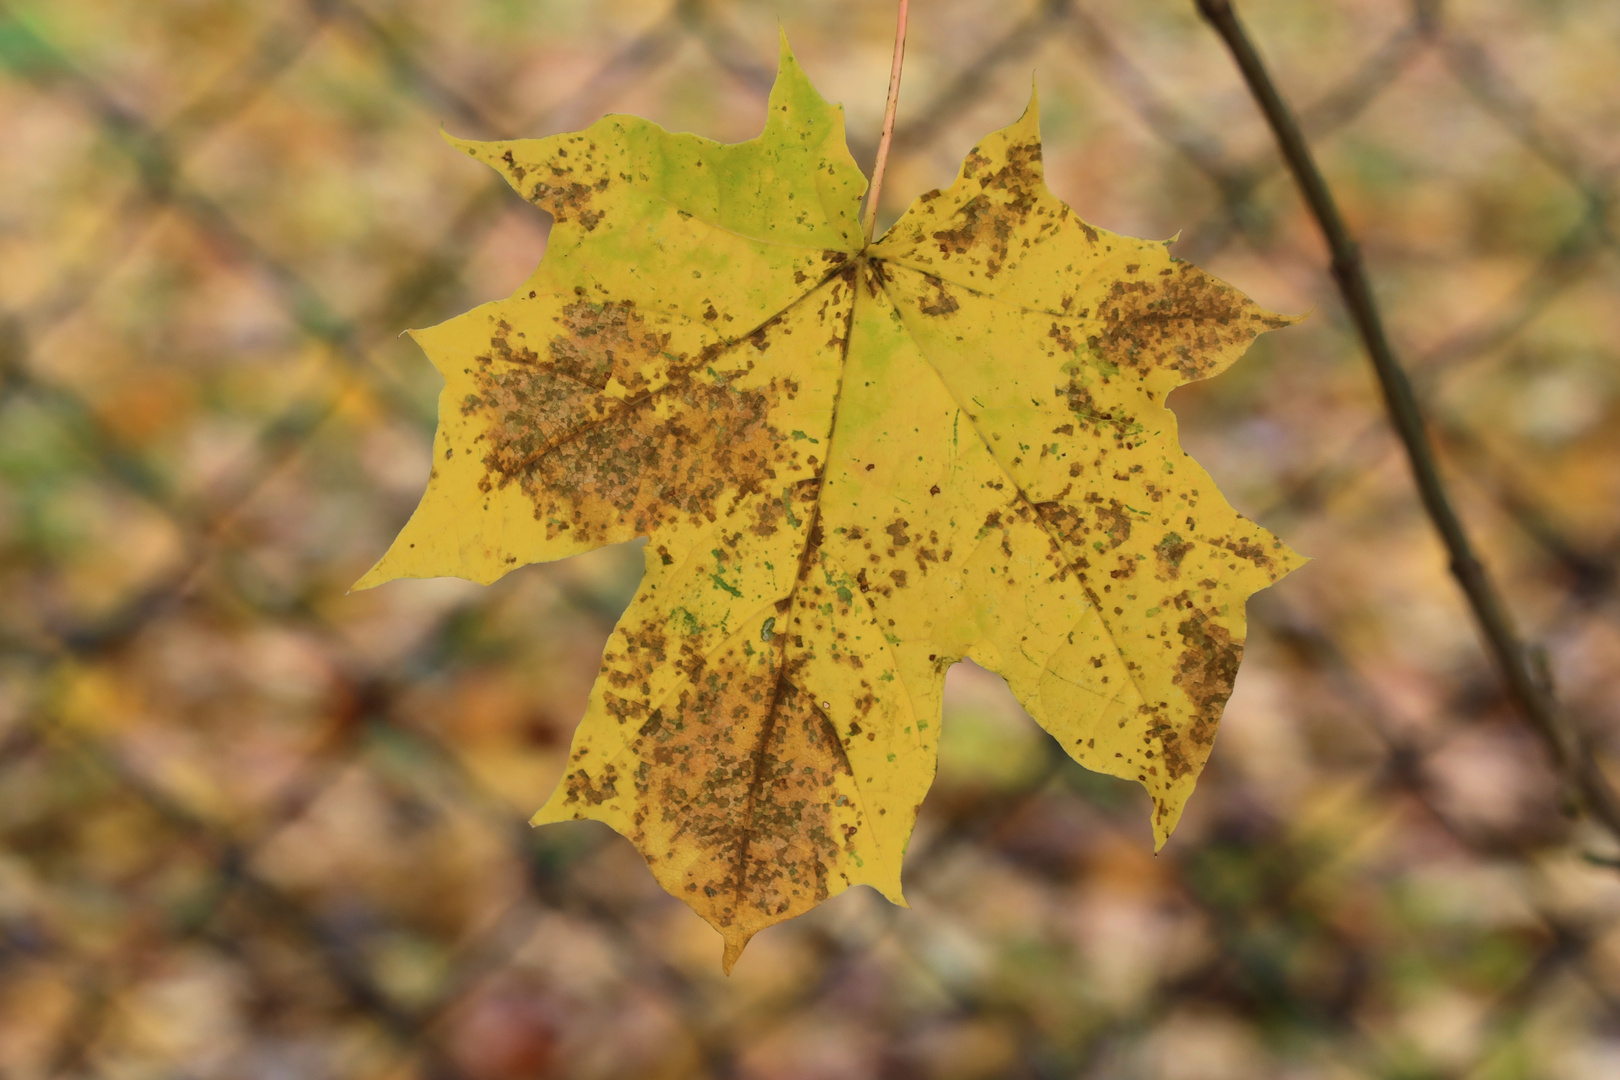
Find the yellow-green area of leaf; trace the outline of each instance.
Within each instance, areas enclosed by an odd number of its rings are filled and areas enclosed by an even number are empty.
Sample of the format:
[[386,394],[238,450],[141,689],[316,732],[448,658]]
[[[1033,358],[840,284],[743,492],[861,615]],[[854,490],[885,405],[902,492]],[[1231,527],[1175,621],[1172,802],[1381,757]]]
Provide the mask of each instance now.
[[763,134],[729,146],[614,114],[581,132],[512,142],[455,142],[556,218],[541,266],[514,294],[414,335],[445,378],[429,486],[414,515],[360,588],[397,578],[451,575],[489,583],[517,566],[646,536],[644,581],[612,634],[561,783],[533,820],[599,819],[634,841],[660,883],[722,932],[727,970],[755,932],[861,883],[902,904],[901,865],[919,807],[934,775],[946,668],[966,656],[1005,677],[1021,704],[1084,767],[1140,782],[1151,795],[1156,843],[1168,838],[1206,760],[1242,654],[1246,599],[1302,561],[1276,538],[1232,510],[1205,471],[1180,449],[1168,391],[1227,368],[1260,332],[1290,323],[1152,243],[1088,226],[1044,187],[1035,102],[1018,122],[982,140],[948,189],[924,194],[878,242],[865,246],[857,212],[867,183],[846,149],[842,111],[815,92],[785,43]]

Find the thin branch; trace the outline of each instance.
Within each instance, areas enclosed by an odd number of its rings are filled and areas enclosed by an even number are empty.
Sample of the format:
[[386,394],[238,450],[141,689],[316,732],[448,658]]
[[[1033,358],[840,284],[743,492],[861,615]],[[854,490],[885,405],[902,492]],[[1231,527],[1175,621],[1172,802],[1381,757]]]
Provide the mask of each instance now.
[[874,236],[878,203],[894,128],[904,54],[909,4],[909,0],[899,0],[895,43],[881,138],[878,148],[865,210],[864,235],[866,243],[870,244]]
[[1358,247],[1349,233],[1330,190],[1297,123],[1228,0],[1195,0],[1199,11],[1223,39],[1272,130],[1280,150],[1324,236],[1332,255],[1331,271],[1370,358],[1384,396],[1390,420],[1405,449],[1422,503],[1449,555],[1451,570],[1463,591],[1511,701],[1541,737],[1553,761],[1589,813],[1620,838],[1620,801],[1584,740],[1567,726],[1546,682],[1533,671],[1530,654],[1518,636],[1494,584],[1474,551],[1440,476],[1421,410],[1406,374],[1391,347],[1369,284]]

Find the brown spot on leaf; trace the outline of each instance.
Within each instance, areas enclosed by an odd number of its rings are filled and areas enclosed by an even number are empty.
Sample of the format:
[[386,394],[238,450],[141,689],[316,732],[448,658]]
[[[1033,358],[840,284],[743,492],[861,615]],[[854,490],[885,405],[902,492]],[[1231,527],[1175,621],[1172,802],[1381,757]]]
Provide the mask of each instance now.
[[[640,763],[635,771],[635,841],[652,863],[681,849],[680,880],[665,883],[726,934],[733,948],[759,927],[806,911],[849,881],[842,868],[865,821],[851,802],[853,774],[840,737],[818,696],[804,689],[801,676],[826,633],[814,571],[822,538],[818,510],[799,508],[810,515],[794,591],[760,632],[737,635],[715,650],[693,622],[679,634],[685,685],[655,711],[645,702],[649,689],[640,676],[654,672],[650,646],[666,647],[660,627],[618,630],[604,663],[621,668],[622,682],[639,689],[609,706],[644,717],[629,748]],[[799,485],[814,505],[816,483]],[[834,657],[859,670],[859,656]]]
[[525,167],[519,165],[515,162],[513,153],[509,148],[502,156],[502,160],[507,166],[509,171],[516,182],[521,183],[526,175],[527,171]]
[[1056,395],[1064,399],[1064,403],[1076,417],[1083,431],[1098,432],[1105,425],[1110,425],[1116,437],[1135,423],[1134,417],[1123,416],[1111,410],[1100,410],[1090,392],[1077,376],[1071,378],[1067,385],[1056,388]]
[[756,925],[802,912],[829,895],[829,879],[848,840],[830,811],[851,771],[835,729],[814,700],[797,683],[786,635],[776,635],[774,652],[764,664],[733,648],[704,665],[703,674],[643,726],[631,749],[642,763],[634,776],[639,805],[651,808],[653,818],[643,823],[637,845],[681,844],[691,853],[685,871],[689,902],[718,926]]
[[952,218],[954,228],[933,231],[932,237],[943,255],[968,255],[984,261],[986,277],[993,277],[1006,261],[1014,233],[1023,227],[1037,204],[1042,186],[1041,147],[1038,141],[1008,146],[1006,164],[993,172],[987,171],[992,163],[976,150],[971,152],[963,167],[963,179],[976,179],[981,191],[959,206]]
[[1099,529],[1109,537],[1108,545],[1110,549],[1118,547],[1131,538],[1132,520],[1128,512],[1118,500],[1110,499],[1107,507],[1099,505],[1095,506],[1094,513]]
[[935,294],[932,298],[925,296],[918,298],[919,308],[923,314],[934,316],[947,315],[959,309],[959,303],[951,294],[942,280],[928,275],[927,280],[930,286],[934,288]]
[[[627,524],[640,535],[672,520],[713,521],[728,508],[720,500],[763,490],[778,466],[792,461],[791,439],[770,426],[769,414],[782,389],[778,383],[747,391],[689,367],[670,368],[666,337],[648,329],[631,303],[579,301],[565,308],[545,361],[520,342],[513,344],[509,325],[497,323],[488,354],[479,356],[475,376],[488,427],[484,436],[486,480],[499,487],[516,482],[533,501],[535,518],[546,523],[549,536],[572,529],[576,535],[605,541],[614,523]],[[621,400],[598,393],[614,378],[632,390],[648,386],[642,368],[669,368],[668,383]],[[705,356],[706,370],[719,360]]]
[[589,232],[602,220],[604,213],[592,207],[594,197],[607,189],[611,181],[605,176],[590,184],[574,180],[565,181],[574,173],[572,167],[562,168],[553,163],[550,169],[555,183],[537,182],[530,188],[529,200],[553,214],[558,224],[576,220]]
[[1185,541],[1177,532],[1166,533],[1154,549],[1161,579],[1173,579],[1179,577],[1179,571],[1182,561],[1193,546],[1192,542]]
[[1274,561],[1267,551],[1251,540],[1239,539],[1237,540],[1226,540],[1221,543],[1224,548],[1234,554],[1253,563],[1257,567],[1264,570],[1270,570],[1273,566]]
[[615,768],[610,764],[603,769],[600,779],[596,781],[583,769],[569,774],[565,779],[569,802],[597,805],[618,795],[616,784],[618,777]]
[[[1213,741],[1217,721],[1231,693],[1242,654],[1242,644],[1233,640],[1228,630],[1200,610],[1178,624],[1178,633],[1187,647],[1178,658],[1173,682],[1185,693],[1197,712],[1185,735],[1193,744],[1206,749]],[[1159,733],[1164,750],[1164,759],[1171,779],[1176,779],[1194,768],[1177,732],[1165,730]]]
[[1189,381],[1209,375],[1222,349],[1248,343],[1259,330],[1287,324],[1286,320],[1266,319],[1261,326],[1245,316],[1249,303],[1237,292],[1187,263],[1177,263],[1174,274],[1145,280],[1117,280],[1096,312],[1101,326],[1086,339],[1094,353],[1107,362],[1142,373],[1155,368],[1172,368]]

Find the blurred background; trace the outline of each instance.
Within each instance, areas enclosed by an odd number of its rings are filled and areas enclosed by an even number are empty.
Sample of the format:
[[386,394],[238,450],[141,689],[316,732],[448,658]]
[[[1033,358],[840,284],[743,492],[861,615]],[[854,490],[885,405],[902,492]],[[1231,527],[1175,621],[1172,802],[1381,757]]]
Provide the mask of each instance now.
[[[557,776],[611,625],[637,583],[634,547],[521,570],[489,589],[447,579],[345,594],[410,514],[427,475],[438,378],[402,329],[429,325],[514,289],[545,250],[547,219],[438,137],[554,134],[618,110],[728,141],[759,131],[781,23],[823,94],[845,104],[857,160],[873,157],[892,45],[892,3],[740,0],[0,0],[0,1074],[8,1078],[998,1078],[1614,1078],[1620,1064],[1620,844],[1572,818],[1539,744],[1506,706],[1418,504],[1310,222],[1226,53],[1186,0],[918,0],[883,215],[949,179],[975,138],[1017,117],[1039,73],[1049,185],[1089,221],[1174,248],[1302,325],[1268,336],[1230,373],[1173,395],[1186,443],[1238,506],[1316,561],[1252,602],[1250,647],[1211,762],[1177,836],[1154,858],[1143,792],[1073,765],[983,670],[952,670],[940,770],[906,865],[909,912],[858,888],[756,939],[729,980],[719,975],[720,937],[656,886],[630,844],[593,823],[526,827]],[[1560,696],[1602,753],[1620,755],[1620,277],[1614,208],[1620,153],[1620,6],[1605,0],[1246,0],[1239,7],[1305,124],[1363,247],[1397,344],[1429,408],[1455,494],[1528,635],[1544,643]]]

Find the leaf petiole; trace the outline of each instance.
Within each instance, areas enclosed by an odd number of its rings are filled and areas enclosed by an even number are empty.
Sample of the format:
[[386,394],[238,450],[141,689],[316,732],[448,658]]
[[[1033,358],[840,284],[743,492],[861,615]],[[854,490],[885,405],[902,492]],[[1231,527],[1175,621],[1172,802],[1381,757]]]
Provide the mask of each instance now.
[[864,213],[864,239],[867,244],[871,243],[874,235],[879,198],[894,128],[903,62],[909,5],[909,0],[899,0],[896,36],[882,130]]

